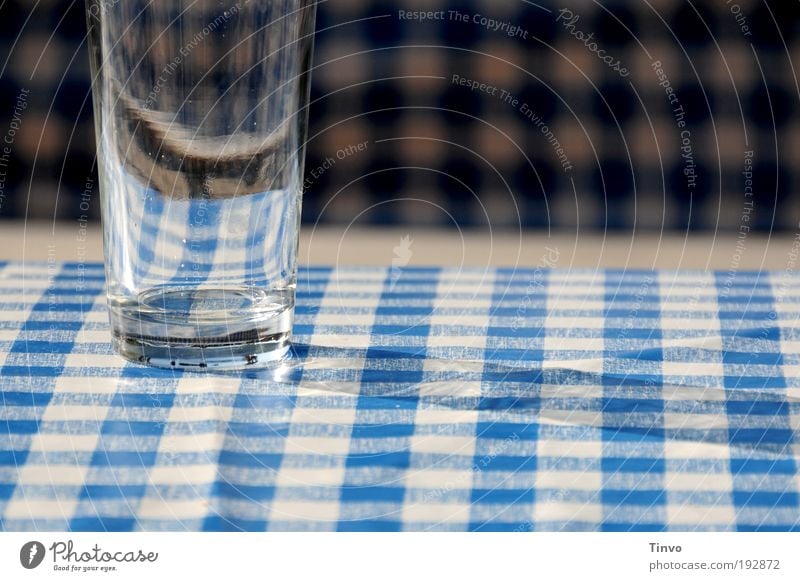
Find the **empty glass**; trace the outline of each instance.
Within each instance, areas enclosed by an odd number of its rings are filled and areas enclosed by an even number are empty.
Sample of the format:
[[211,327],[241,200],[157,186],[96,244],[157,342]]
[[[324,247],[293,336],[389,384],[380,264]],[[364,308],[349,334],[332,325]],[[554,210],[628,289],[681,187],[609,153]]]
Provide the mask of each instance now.
[[108,299],[113,343],[117,351],[129,359],[158,366],[193,368],[263,366],[283,357],[288,351],[294,312],[297,249],[315,7],[309,0],[87,0]]

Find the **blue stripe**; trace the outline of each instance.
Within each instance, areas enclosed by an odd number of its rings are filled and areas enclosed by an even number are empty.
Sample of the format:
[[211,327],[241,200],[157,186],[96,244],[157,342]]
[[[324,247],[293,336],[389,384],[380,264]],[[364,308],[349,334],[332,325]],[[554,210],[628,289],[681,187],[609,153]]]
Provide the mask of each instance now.
[[407,469],[410,465],[410,453],[406,451],[392,452],[378,454],[373,454],[349,453],[347,457],[346,464],[347,468],[384,467],[388,467],[402,469]]
[[[56,306],[59,314],[67,312],[68,313],[84,313],[91,312],[93,307],[93,302],[87,302],[72,303],[68,302],[58,302]],[[43,303],[38,303],[31,308],[32,312],[43,312],[50,313],[53,309],[53,308],[49,301]]]
[[6,433],[13,434],[34,434],[38,432],[40,420],[6,420],[4,421],[0,420],[0,426],[2,426],[4,422],[6,426]]
[[634,457],[628,458],[604,457],[601,461],[601,466],[604,473],[609,473],[614,474],[618,472],[622,472],[645,473],[649,474],[656,473],[664,473],[665,469],[665,460],[662,458],[638,458]]
[[381,316],[394,316],[398,315],[406,317],[410,317],[429,316],[433,314],[433,306],[428,306],[422,307],[404,306],[400,307],[381,305],[375,311],[376,315]]
[[604,520],[599,529],[604,532],[663,532],[667,530],[667,526],[664,524],[651,523],[633,522],[617,522],[609,520]]
[[[15,485],[13,484],[0,483],[0,501],[6,501],[10,499],[13,495],[15,489]],[[2,530],[2,520],[0,520],[0,530]]]
[[728,388],[753,389],[779,389],[787,387],[786,381],[783,376],[766,377],[734,375],[730,376],[726,374],[724,378],[724,386]]
[[756,444],[758,445],[771,444],[779,445],[782,451],[786,445],[794,443],[795,435],[793,430],[786,428],[770,428],[766,429],[754,428],[731,428],[730,442],[734,444]]
[[644,327],[640,328],[636,327],[623,327],[605,326],[602,332],[602,337],[608,339],[618,339],[622,338],[629,339],[644,339],[661,340],[663,337],[662,331],[658,329]]
[[50,366],[46,367],[35,365],[28,366],[8,365],[4,365],[0,370],[0,377],[49,377],[53,378],[61,376],[64,368],[61,366]]
[[215,498],[220,497],[226,499],[234,499],[247,500],[259,502],[269,502],[273,499],[275,492],[274,486],[234,484],[217,480],[214,484],[211,496]]
[[63,271],[68,272],[72,270],[84,270],[88,276],[89,271],[99,271],[101,276],[105,266],[99,262],[66,261],[62,263]]
[[520,410],[536,411],[540,410],[542,406],[542,399],[539,397],[485,397],[479,399],[477,403],[474,407],[479,410],[497,410],[502,411],[509,410],[522,411]]
[[663,400],[645,399],[615,398],[607,398],[602,398],[602,410],[607,413],[646,413],[659,414],[663,412],[664,408]]
[[146,484],[132,485],[97,485],[87,484],[83,486],[80,496],[81,499],[96,501],[113,499],[141,498],[146,490]]
[[102,424],[101,433],[104,435],[117,435],[160,436],[164,427],[164,423],[156,421],[141,421],[119,420],[107,420]]
[[402,530],[401,522],[388,520],[355,520],[353,521],[339,521],[337,524],[337,532],[398,532]]
[[28,450],[21,451],[9,450],[0,450],[0,466],[4,466],[23,467],[28,456]]
[[614,489],[606,487],[602,490],[601,499],[603,504],[609,506],[616,506],[633,505],[649,507],[656,506],[662,506],[667,504],[667,493],[663,490],[636,490]]
[[493,522],[470,522],[467,529],[471,532],[523,532],[531,530],[527,527],[528,523],[508,522]]
[[[622,308],[614,309],[610,308],[604,311],[603,316],[606,318],[631,318],[633,312],[631,308]],[[661,311],[656,309],[637,309],[633,315],[636,320],[647,319],[661,319]]]
[[403,438],[412,436],[415,428],[413,424],[377,424],[373,425],[365,424],[355,424],[352,429],[351,438],[373,439],[394,438]]
[[238,393],[235,397],[233,404],[234,408],[249,409],[292,409],[294,401],[293,397],[285,395],[266,395],[247,393]]
[[422,369],[415,370],[401,369],[364,369],[361,381],[366,384],[373,383],[393,383],[412,384],[422,382],[424,378]]
[[[737,390],[779,390],[786,387],[786,381],[781,372],[784,359],[779,353],[766,353],[759,351],[742,351],[739,346],[743,334],[761,342],[768,336],[774,341],[780,340],[780,333],[775,331],[776,317],[769,317],[774,308],[772,293],[768,292],[765,296],[768,300],[743,304],[740,308],[720,313],[721,328],[734,327],[738,332],[739,321],[752,320],[763,321],[762,329],[747,330],[742,333],[724,334],[722,342],[722,358],[724,366],[724,387]],[[738,421],[729,420],[729,440],[730,444],[783,453],[794,440],[794,435],[788,420],[788,409],[783,401],[746,401],[730,398],[725,402],[727,415],[739,417],[769,417],[770,428],[741,428]],[[792,457],[783,458],[781,463],[769,465],[761,459],[749,457],[745,459],[731,457],[730,464],[733,485],[732,498],[734,507],[740,520],[744,515],[743,508],[761,506],[772,508],[785,504],[797,508],[797,494],[786,495],[763,491],[753,492],[751,480],[754,469],[762,469],[761,474],[776,477],[787,470],[798,470]],[[768,366],[772,371],[768,376],[758,377],[765,372],[759,368],[758,375],[751,373],[750,365]],[[721,299],[725,292],[724,281],[716,277]],[[761,288],[771,292],[769,284],[762,284]]]
[[[94,301],[94,295],[97,293],[87,293],[87,287],[52,287],[47,289],[47,294],[53,296],[82,296],[86,297],[87,304],[91,305]],[[103,280],[103,277],[98,277],[98,280]]]
[[154,465],[157,456],[157,452],[135,451],[121,451],[97,450],[93,455],[91,461],[91,466],[100,467],[117,467],[130,466],[146,468]]
[[10,391],[0,391],[0,400],[4,406],[18,406],[39,407],[48,405],[52,397],[52,392],[32,392]]
[[372,329],[372,334],[375,335],[411,336],[420,337],[427,337],[430,333],[430,327],[426,325],[407,326],[399,325],[385,325],[375,324]]
[[[543,327],[519,327],[497,326],[490,326],[486,331],[487,337],[505,337],[514,336],[522,338],[540,337],[544,337],[545,332]],[[475,328],[477,332],[480,329]]]
[[282,454],[270,453],[252,453],[236,452],[229,450],[223,450],[220,454],[218,461],[220,465],[228,466],[249,467],[271,470],[277,470],[281,463],[282,458]]
[[504,422],[478,422],[476,429],[476,435],[482,439],[491,439],[504,440],[512,442],[518,439],[521,440],[533,441],[537,439],[538,435],[538,424],[534,423],[526,424],[520,424]]
[[728,364],[761,365],[784,365],[783,356],[779,353],[760,353],[754,352],[742,353],[730,351],[722,351],[723,363]]
[[505,348],[501,349],[486,349],[485,356],[486,361],[544,361],[544,350],[538,349],[515,349]]
[[770,321],[769,315],[769,311],[754,311],[737,309],[737,310],[726,311],[720,310],[718,314],[720,320],[724,322],[729,321],[762,321],[766,322]]
[[742,490],[734,490],[733,495],[734,502],[736,506],[745,507],[754,507],[758,506],[762,507],[775,508],[784,507],[797,508],[799,503],[800,495],[796,492],[778,492],[756,491],[749,492]]
[[767,415],[771,416],[778,415],[787,415],[789,411],[789,406],[787,401],[757,401],[735,400],[728,400],[726,403],[728,413],[733,415],[738,414],[751,416],[752,415]]
[[478,468],[491,472],[498,471],[512,472],[533,471],[537,470],[537,457],[532,455],[519,456],[505,455],[494,456],[490,454],[483,457],[483,460],[479,457],[476,464]]
[[116,393],[113,398],[110,405],[116,407],[132,408],[133,407],[156,408],[168,408],[172,406],[175,398],[175,394],[169,393]]
[[405,488],[401,487],[379,486],[353,487],[343,486],[341,493],[341,501],[345,503],[366,503],[370,502],[391,503],[402,503],[405,495]]
[[[625,425],[611,425],[603,427],[603,440],[616,443],[627,442],[641,443],[644,442],[663,442],[665,438],[666,430],[660,427],[648,426],[636,427]],[[661,423],[663,415],[659,414],[653,417],[653,424]]]
[[794,475],[796,471],[796,467],[794,461],[790,459],[780,459],[768,460],[745,458],[747,459],[737,459],[733,458],[731,461],[731,470],[733,474],[751,474],[772,475],[776,474],[787,475]]
[[43,331],[58,330],[77,331],[81,329],[84,323],[80,320],[65,320],[49,321],[29,320],[24,323],[23,328],[26,331]]
[[202,528],[203,532],[263,532],[266,528],[266,522],[262,520],[246,519],[235,517],[225,517],[218,515],[210,515],[204,520]]
[[279,438],[285,440],[289,435],[290,425],[285,423],[281,424],[269,423],[263,424],[259,423],[239,422],[230,421],[227,425],[227,433],[234,437],[255,438]]
[[102,517],[80,517],[72,519],[69,524],[71,532],[95,532],[99,531],[112,532],[129,532],[134,530],[137,523],[137,519],[128,517],[121,517],[106,516]]
[[535,497],[534,489],[521,490],[507,489],[483,489],[477,488],[472,490],[471,497],[471,503],[490,504],[496,504],[510,506],[515,506],[519,504],[533,504]]
[[735,527],[737,532],[800,532],[800,524],[788,525],[780,525],[760,524],[756,525],[750,524],[739,524]]
[[361,397],[358,401],[358,410],[411,410],[416,409],[419,403],[419,398],[415,396],[409,397],[397,396],[399,397]]

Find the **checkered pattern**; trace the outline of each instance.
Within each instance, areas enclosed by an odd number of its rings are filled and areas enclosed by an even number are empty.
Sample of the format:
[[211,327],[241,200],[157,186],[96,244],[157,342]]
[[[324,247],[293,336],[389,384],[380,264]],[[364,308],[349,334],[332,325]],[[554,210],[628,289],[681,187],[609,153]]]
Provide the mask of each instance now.
[[[154,195],[141,196],[136,183],[122,182],[136,194],[126,197],[128,212],[112,211],[108,216],[110,262],[119,266],[120,271],[130,272],[137,288],[150,288],[163,285],[165,281],[180,285],[191,279],[193,285],[202,285],[206,282],[213,287],[221,280],[229,285],[237,283],[267,287],[284,277],[289,265],[295,263],[296,230],[298,205],[296,196],[284,190],[270,192],[265,195],[248,197],[246,205],[243,198],[172,200],[168,196]],[[119,181],[134,179],[123,173]],[[247,225],[243,228],[228,227],[228,225]]]
[[[743,222],[745,151],[753,150],[754,214],[746,225],[760,230],[795,228],[800,209],[800,115],[797,73],[800,42],[800,3],[786,0],[688,1],[484,0],[328,0],[319,4],[304,220],[366,224],[413,223],[574,227],[738,228]],[[9,52],[8,66],[0,72],[0,140],[9,123],[20,88],[30,88],[29,104],[13,147],[0,216],[80,217],[80,196],[93,169],[88,62],[85,53],[83,3],[64,0],[40,3],[29,20],[30,2],[7,0],[0,11],[0,46]],[[696,187],[688,189],[681,152],[681,133],[652,65],[659,60],[686,114],[697,175]],[[555,19],[563,6],[580,16],[574,30],[593,35],[601,47],[631,72],[623,79]],[[507,90],[521,103],[515,108],[501,99],[451,83],[453,73]],[[400,20],[399,10],[458,10],[470,22]],[[573,169],[565,171],[543,131],[519,110],[526,102],[563,147]],[[476,14],[522,27],[529,37],[512,37],[471,21]],[[369,144],[366,150],[338,159],[336,153],[359,142]],[[323,166],[328,158],[337,164],[314,177],[310,172]],[[96,180],[89,188],[96,214]]]
[[681,272],[410,269],[303,269],[299,283],[294,359],[280,372],[205,375],[131,365],[110,353],[100,265],[0,265],[0,530],[143,530],[800,530],[800,403],[800,276],[775,273],[714,274]]

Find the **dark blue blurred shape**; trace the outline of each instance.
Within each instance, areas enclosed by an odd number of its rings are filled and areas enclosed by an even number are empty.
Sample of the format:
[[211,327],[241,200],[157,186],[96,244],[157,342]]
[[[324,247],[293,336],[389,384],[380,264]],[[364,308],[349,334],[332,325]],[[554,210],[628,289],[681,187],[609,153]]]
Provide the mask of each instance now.
[[[633,203],[647,198],[651,225],[670,228],[739,228],[740,215],[719,208],[742,208],[744,179],[741,173],[746,153],[752,151],[755,206],[750,227],[764,229],[797,228],[795,185],[800,182],[799,64],[789,60],[800,53],[800,2],[771,0],[755,2],[613,0],[604,2],[507,0],[496,4],[478,0],[376,1],[330,0],[319,4],[317,58],[313,81],[306,183],[305,220],[348,222],[359,210],[352,203],[378,204],[358,221],[391,224],[414,219],[415,211],[404,199],[430,200],[443,206],[439,223],[446,224],[448,212],[461,225],[484,225],[486,211],[493,226],[516,226],[515,212],[508,212],[510,187],[525,227],[562,227],[583,226],[629,228],[637,218]],[[0,183],[0,216],[43,218],[75,218],[88,180],[93,179],[93,134],[90,108],[82,105],[90,86],[85,46],[84,3],[56,0],[45,6],[17,0],[6,0],[0,9],[0,43],[5,67],[0,72],[0,141],[10,136]],[[313,177],[310,173],[343,148],[366,141],[369,147]],[[690,156],[694,185],[687,187],[686,155]],[[453,82],[453,74],[470,80],[470,86]],[[93,190],[92,213],[97,215],[97,199]],[[25,109],[16,105],[23,94]]]

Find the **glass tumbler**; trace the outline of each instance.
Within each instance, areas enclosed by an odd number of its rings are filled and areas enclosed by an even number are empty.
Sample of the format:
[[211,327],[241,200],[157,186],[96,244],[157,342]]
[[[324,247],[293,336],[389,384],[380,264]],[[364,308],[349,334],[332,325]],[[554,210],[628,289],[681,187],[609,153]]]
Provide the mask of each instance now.
[[299,224],[315,9],[313,0],[86,0],[104,239],[105,265],[112,340],[116,350],[130,360],[162,367],[189,368],[239,368],[265,366],[284,357],[289,349],[294,312]]

